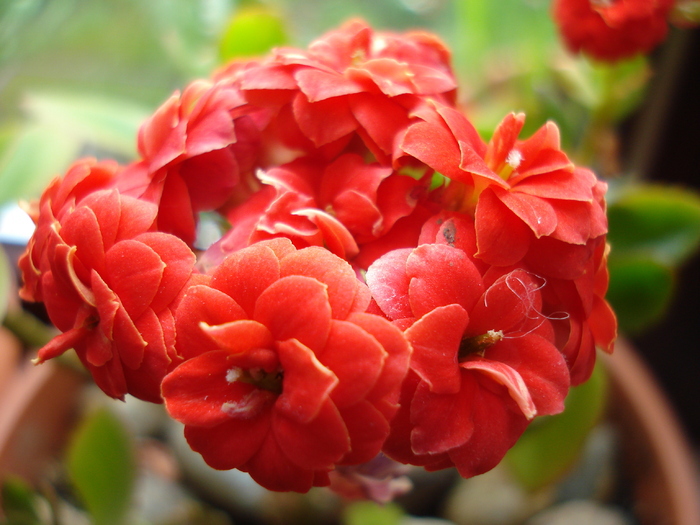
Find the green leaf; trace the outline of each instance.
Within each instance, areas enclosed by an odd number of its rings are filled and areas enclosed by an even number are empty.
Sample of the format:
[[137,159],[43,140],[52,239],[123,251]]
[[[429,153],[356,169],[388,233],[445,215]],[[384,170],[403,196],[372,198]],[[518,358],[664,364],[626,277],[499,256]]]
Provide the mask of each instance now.
[[7,141],[4,148],[0,152],[0,204],[38,196],[49,180],[64,170],[77,155],[79,151],[79,144],[71,137],[59,130],[35,124],[12,128],[12,139]]
[[14,273],[11,268],[7,255],[4,248],[0,247],[0,323],[4,319],[7,312],[8,301],[11,293],[14,293],[12,286],[12,281],[14,278]]
[[35,121],[59,134],[68,134],[81,144],[87,144],[113,154],[119,154],[132,159],[136,154],[137,132],[139,127],[151,111],[132,102],[108,96],[83,93],[66,93],[46,92],[44,93],[31,93],[26,96],[23,106],[30,117]]
[[1,490],[0,499],[2,510],[6,520],[2,522],[13,525],[40,525],[41,521],[36,509],[36,495],[28,484],[19,478],[13,477],[9,477],[3,482]]
[[515,445],[507,454],[504,461],[514,476],[526,489],[535,490],[543,487],[559,479],[572,467],[579,456],[590,431],[599,420],[604,410],[607,391],[607,379],[602,365],[597,364],[591,377],[586,383],[572,388],[565,401],[565,411],[558,415],[543,417],[535,420]]
[[147,0],[131,0],[131,2],[147,22],[148,29],[157,39],[163,50],[172,63],[185,74],[187,78],[198,77],[206,77],[217,64],[217,51],[218,37],[223,29],[223,24],[227,19],[235,4],[236,0]]
[[700,247],[700,196],[688,190],[657,185],[640,185],[625,193],[610,203],[608,208],[609,228],[608,240],[612,248],[611,258],[619,254],[631,254],[644,255],[662,264],[674,267],[682,263]]
[[220,42],[220,58],[222,62],[235,58],[261,56],[274,47],[287,43],[288,39],[284,23],[281,17],[274,11],[262,7],[254,6],[239,9],[229,22]]
[[130,507],[136,471],[132,437],[117,416],[107,408],[101,408],[86,418],[77,430],[69,447],[67,462],[68,473],[95,525],[116,525],[124,523]]
[[638,332],[661,319],[669,304],[674,290],[675,281],[672,269],[647,256],[641,255],[618,256],[609,258],[610,284],[606,297],[615,311],[621,331],[631,334]]
[[401,507],[395,504],[380,505],[369,501],[363,501],[350,504],[345,508],[342,525],[398,525],[406,515]]

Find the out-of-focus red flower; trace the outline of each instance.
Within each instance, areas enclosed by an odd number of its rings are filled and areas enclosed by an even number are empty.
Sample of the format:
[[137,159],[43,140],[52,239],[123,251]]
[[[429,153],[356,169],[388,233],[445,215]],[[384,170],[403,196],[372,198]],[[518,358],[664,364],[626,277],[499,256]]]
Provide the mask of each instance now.
[[582,52],[601,61],[613,62],[640,54],[646,54],[664,40],[668,31],[667,19],[676,0],[554,0],[553,5],[553,16],[562,37],[568,48],[575,53]]
[[495,466],[520,435],[534,416],[560,412],[569,387],[569,373],[563,356],[553,344],[554,333],[551,325],[541,312],[541,279],[522,269],[491,268],[483,277],[465,252],[448,244],[424,244],[414,249],[395,250],[378,259],[367,271],[367,281],[375,301],[383,313],[401,327],[413,348],[410,371],[402,389],[399,412],[392,423],[392,429],[383,451],[397,461],[425,466],[429,471],[455,466],[463,477],[475,476]]
[[369,462],[379,451],[389,431],[389,421],[396,411],[400,385],[409,365],[410,347],[399,330],[382,317],[365,313],[371,297],[365,285],[361,283],[348,263],[319,247],[296,250],[287,238],[260,242],[228,256],[213,272],[210,282],[190,287],[177,310],[178,350],[186,360],[164,379],[161,390],[169,413],[184,424],[187,441],[213,468],[246,470],[261,485],[272,490],[308,491],[311,486],[329,485],[328,472],[336,466]]
[[256,154],[257,127],[247,115],[235,112],[244,102],[238,91],[231,86],[196,80],[181,93],[175,93],[141,126],[138,137],[138,147],[142,160],[131,165],[120,178],[119,187],[122,193],[159,203],[158,230],[175,234],[190,244],[194,241],[196,217],[197,212],[216,209],[227,201],[239,180],[240,171],[252,171]]
[[266,108],[270,118],[263,131],[262,168],[278,166],[303,155],[317,155],[330,160],[347,147],[358,147],[350,141],[355,137],[383,164],[390,164],[401,133],[411,120],[410,111],[423,100],[434,99],[450,105],[454,105],[456,84],[449,63],[450,57],[447,48],[433,36],[419,32],[402,35],[375,32],[362,21],[353,21],[315,41],[305,50],[284,48],[275,50],[269,58],[243,66],[236,64],[219,72],[215,78],[238,87],[252,108]]
[[72,212],[83,198],[98,190],[106,188],[114,184],[116,175],[120,169],[117,163],[113,161],[98,162],[90,157],[74,162],[63,176],[54,178],[44,191],[39,201],[31,203],[27,211],[36,225],[35,231],[30,239],[26,250],[19,260],[19,267],[22,273],[23,285],[19,292],[21,298],[28,301],[43,301],[41,282],[42,273],[48,270],[49,265],[48,256],[52,251],[58,238],[55,234],[54,227],[67,214]]
[[[419,121],[409,128],[403,140],[401,149],[451,179],[444,196],[446,208],[471,213],[475,216],[477,249],[476,257],[491,265],[508,266],[519,262],[531,255],[530,264],[537,273],[560,272],[565,279],[579,276],[591,254],[590,241],[607,233],[607,227],[603,197],[606,186],[589,170],[575,167],[560,148],[558,128],[550,121],[527,140],[517,139],[525,119],[524,114],[510,114],[504,118],[488,144],[484,143],[464,116],[453,108],[439,107],[430,120]],[[546,250],[534,243],[547,244]]]
[[[174,303],[192,274],[195,257],[187,245],[172,235],[150,231],[156,216],[156,205],[119,194],[118,189],[94,191],[55,218],[49,229],[41,278],[42,297],[51,320],[62,333],[40,349],[35,363],[41,363],[73,348],[100,388],[111,397],[122,398],[127,393],[151,402],[160,402],[160,381],[167,371],[173,368],[178,361],[175,351]],[[60,195],[61,189],[53,185],[50,192]],[[77,183],[72,189],[71,194],[79,193]],[[72,187],[75,181],[71,175],[67,180]]]

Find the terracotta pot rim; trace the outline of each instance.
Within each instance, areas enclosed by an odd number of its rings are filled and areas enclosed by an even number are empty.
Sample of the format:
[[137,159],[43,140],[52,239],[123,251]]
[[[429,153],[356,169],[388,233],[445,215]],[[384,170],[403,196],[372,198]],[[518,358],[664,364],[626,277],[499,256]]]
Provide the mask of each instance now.
[[[634,419],[638,439],[642,440],[655,459],[653,474],[661,479],[649,480],[654,484],[660,484],[666,487],[667,510],[671,513],[671,519],[668,523],[676,525],[700,525],[700,488],[695,457],[685,434],[672,406],[643,360],[626,340],[620,338],[612,355],[603,355],[602,358],[609,371],[613,389],[621,397],[620,401]],[[646,523],[642,517],[642,523]]]

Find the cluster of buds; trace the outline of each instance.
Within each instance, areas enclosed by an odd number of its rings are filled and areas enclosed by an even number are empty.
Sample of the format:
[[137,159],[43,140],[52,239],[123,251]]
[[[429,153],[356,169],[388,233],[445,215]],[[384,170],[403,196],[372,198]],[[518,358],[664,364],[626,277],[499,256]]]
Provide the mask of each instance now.
[[[139,160],[127,166],[84,158],[51,183],[31,212],[37,228],[20,263],[24,279],[23,299],[44,302],[50,319],[62,333],[38,352],[38,364],[73,349],[105,394],[122,400],[126,394],[164,405],[171,416],[182,423],[188,443],[215,469],[239,469],[270,490],[305,492],[379,456],[432,470],[454,467],[466,478],[493,468],[536,416],[562,412],[569,387],[587,380],[594,366],[596,347],[611,351],[616,332],[615,316],[603,297],[607,288],[605,186],[590,170],[575,166],[560,148],[557,126],[549,122],[528,139],[519,139],[525,116],[508,114],[486,143],[458,106],[449,52],[435,36],[418,32],[401,35],[377,32],[356,20],[312,43],[307,50],[280,48],[263,59],[233,63],[171,97],[141,127],[138,138]],[[226,225],[219,240],[204,248],[196,243],[203,212]]]

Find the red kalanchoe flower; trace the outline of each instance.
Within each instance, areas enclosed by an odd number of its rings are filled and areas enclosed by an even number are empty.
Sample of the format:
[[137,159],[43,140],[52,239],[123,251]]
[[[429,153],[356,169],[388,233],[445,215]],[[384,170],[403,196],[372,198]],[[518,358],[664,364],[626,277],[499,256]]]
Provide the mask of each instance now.
[[54,179],[43,192],[40,201],[31,203],[28,212],[36,225],[35,231],[30,239],[26,250],[19,260],[19,267],[22,273],[23,285],[19,292],[21,298],[28,301],[43,301],[41,286],[42,273],[48,270],[48,256],[54,248],[57,238],[53,228],[66,214],[71,213],[84,197],[95,191],[109,187],[114,184],[115,178],[120,169],[117,163],[113,161],[98,162],[90,157],[75,162],[67,171],[65,175]]
[[184,424],[187,441],[213,468],[246,470],[261,485],[271,490],[307,492],[312,486],[329,485],[328,473],[336,466],[363,463],[377,455],[389,431],[389,421],[396,411],[400,385],[408,366],[410,348],[399,330],[380,316],[365,313],[371,297],[365,285],[361,283],[348,263],[319,247],[296,250],[287,238],[260,242],[228,256],[213,272],[210,283],[190,286],[177,310],[178,349],[186,361],[169,374],[162,383],[162,393],[169,413]]
[[[617,334],[617,325],[614,313],[604,297],[608,287],[607,248],[604,237],[599,237],[593,243],[593,254],[586,262],[584,269],[577,278],[570,280],[553,277],[536,277],[542,284],[541,290],[542,302],[540,311],[553,327],[555,335],[555,345],[562,352],[570,370],[571,384],[577,385],[590,378],[596,358],[596,347],[611,354]],[[443,212],[425,221],[418,243],[442,244],[458,248],[467,253],[476,253],[476,239],[473,219],[466,214],[455,212]],[[483,275],[490,267],[478,259],[471,260]],[[523,269],[529,270],[524,264]]]
[[41,363],[73,348],[100,388],[111,397],[122,398],[127,393],[151,402],[160,402],[160,380],[176,363],[173,309],[177,298],[192,274],[195,257],[187,245],[172,235],[150,231],[156,216],[156,208],[153,204],[121,195],[114,189],[97,191],[83,198],[75,208],[60,215],[50,227],[51,240],[47,242],[46,263],[41,275],[42,296],[50,319],[62,333],[41,349],[35,362]]
[[[176,93],[161,106],[141,127],[138,138],[138,147],[142,160],[131,165],[120,178],[120,189],[123,193],[159,203],[158,230],[175,234],[190,244],[194,241],[197,212],[216,209],[226,202],[238,182],[241,171],[251,171],[254,157],[249,150],[256,149],[257,128],[247,115],[236,114],[236,109],[243,104],[243,99],[233,87],[196,80],[181,93]],[[239,144],[238,127],[244,130]]]
[[667,20],[676,0],[555,0],[553,4],[553,16],[563,39],[569,49],[574,53],[582,52],[600,61],[613,62],[640,54],[647,54],[665,38],[668,31]]
[[425,244],[413,249],[396,250],[380,258],[367,271],[367,282],[379,308],[390,319],[405,329],[405,335],[412,345],[411,369],[403,385],[399,411],[392,423],[392,430],[383,451],[397,461],[418,465],[434,470],[455,466],[463,477],[471,477],[494,467],[521,434],[534,416],[561,412],[569,384],[569,373],[562,355],[553,344],[554,334],[550,323],[541,313],[541,279],[521,269],[491,269],[483,278],[466,253],[446,244]]
[[572,279],[580,275],[592,252],[591,241],[608,232],[603,197],[606,187],[590,170],[575,167],[560,148],[558,128],[550,121],[527,140],[517,140],[525,118],[523,114],[510,114],[504,118],[487,145],[481,140],[472,126],[462,114],[450,108],[439,107],[436,115],[429,114],[430,119],[411,125],[403,140],[402,149],[451,179],[444,196],[447,208],[470,213],[475,216],[477,249],[476,257],[490,265],[505,266],[516,264],[525,259],[537,273],[559,272],[556,277]]
[[[419,200],[427,191],[428,178],[403,175],[376,163],[367,164],[358,154],[345,153],[330,163],[323,163],[316,159],[302,158],[258,175],[264,186],[241,205],[230,210],[227,215],[232,228],[212,250],[227,254],[262,240],[283,236],[292,240],[296,247],[323,246],[340,257],[349,260],[358,254],[361,245],[377,240],[387,234],[397,221],[413,212]],[[210,252],[207,259],[214,257]]]
[[446,47],[433,36],[419,32],[402,35],[375,32],[362,21],[353,21],[315,41],[305,50],[284,48],[275,50],[269,58],[245,67],[237,64],[218,73],[216,79],[236,85],[254,110],[266,109],[270,118],[262,132],[266,146],[261,154],[262,167],[266,168],[288,162],[302,155],[316,155],[331,159],[347,146],[353,137],[359,136],[361,142],[382,164],[391,160],[401,133],[409,123],[411,110],[424,99],[436,99],[454,106],[456,85],[449,63],[450,57]]

